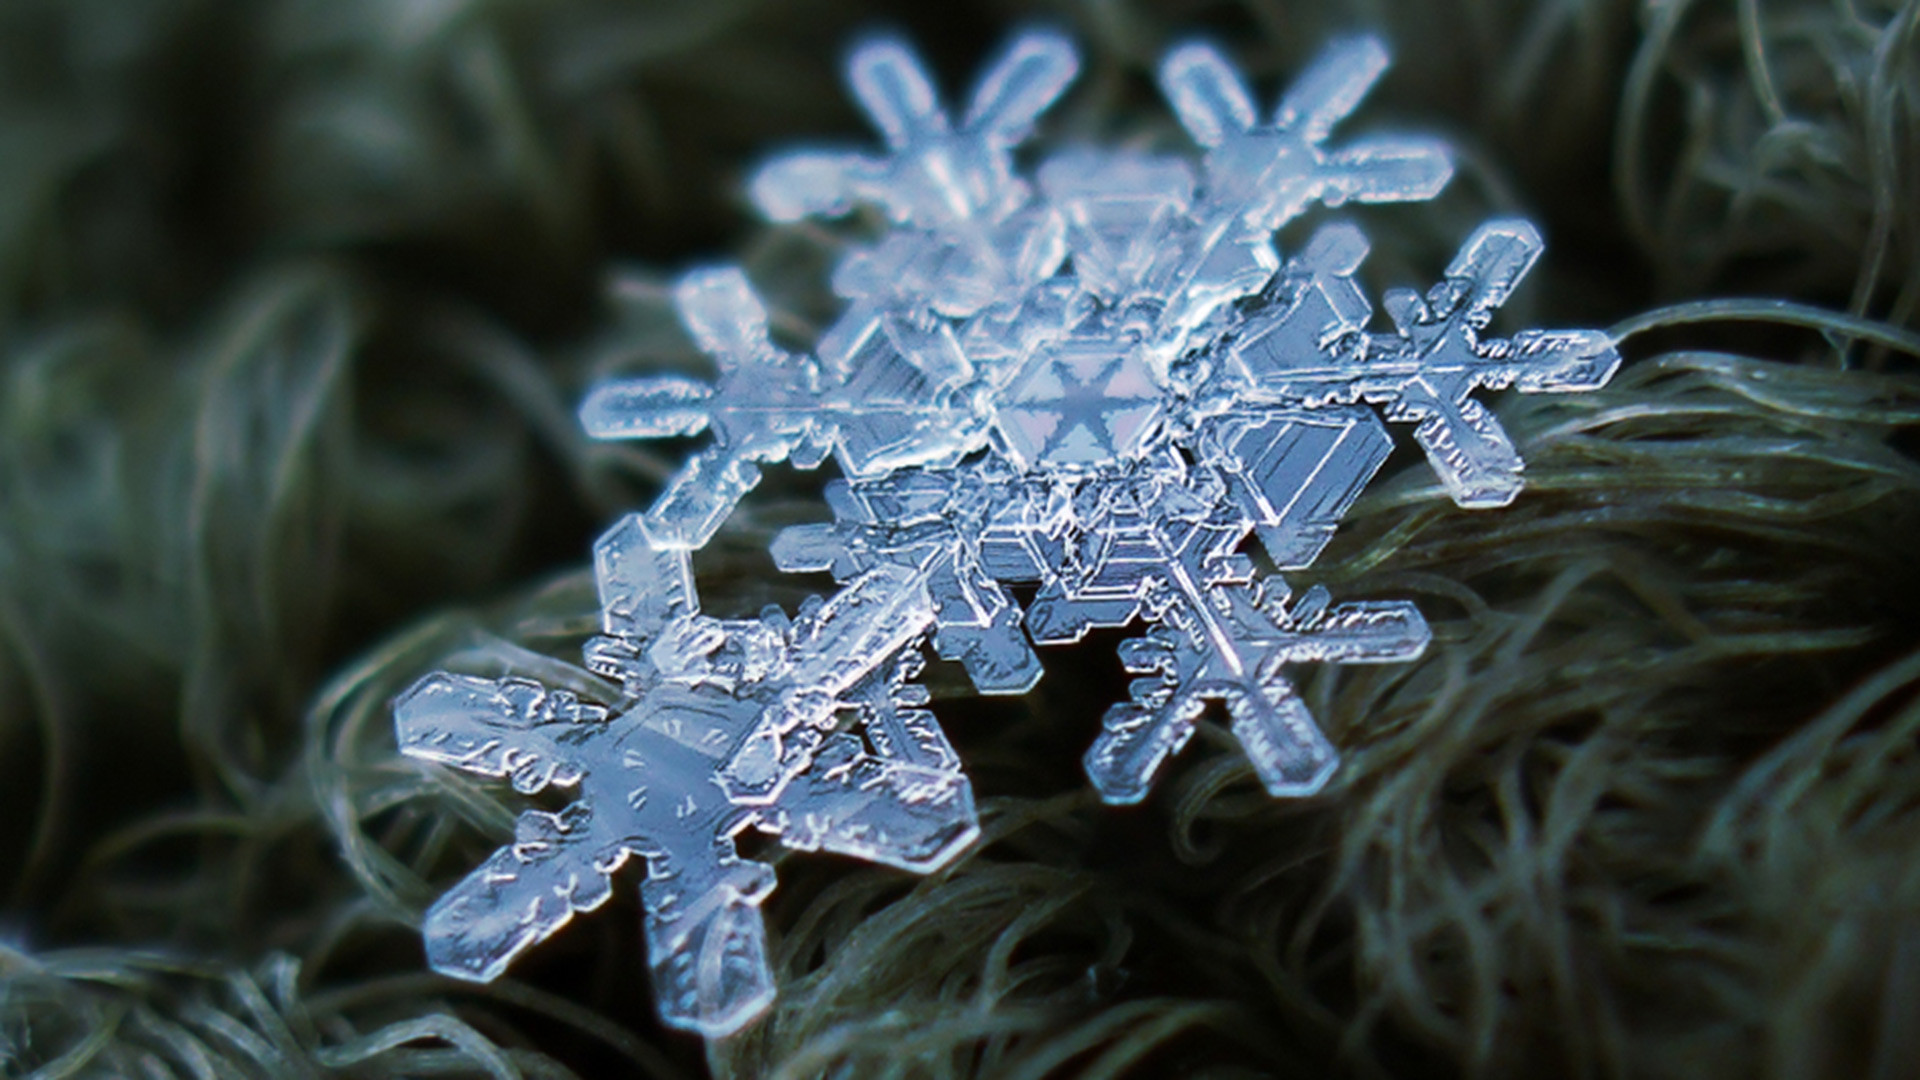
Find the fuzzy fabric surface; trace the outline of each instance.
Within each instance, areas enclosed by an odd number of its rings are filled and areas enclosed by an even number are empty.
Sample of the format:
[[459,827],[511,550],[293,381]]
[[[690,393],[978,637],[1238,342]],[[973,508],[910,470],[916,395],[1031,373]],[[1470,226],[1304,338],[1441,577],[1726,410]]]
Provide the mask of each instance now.
[[[1906,1077],[1920,1061],[1920,0],[1097,0],[879,6],[830,0],[12,0],[0,16],[0,1075],[29,1077],[814,1076]],[[874,26],[904,30],[956,91],[1011,29],[1036,20],[1073,33],[1087,69],[1037,139],[1184,147],[1150,75],[1170,43],[1208,34],[1270,93],[1333,35],[1370,28],[1391,43],[1396,64],[1345,130],[1434,131],[1458,146],[1457,177],[1434,203],[1351,210],[1372,241],[1368,286],[1431,281],[1475,223],[1499,213],[1532,217],[1549,246],[1506,323],[1611,329],[1628,364],[1602,393],[1493,402],[1529,462],[1527,491],[1506,511],[1460,511],[1404,447],[1308,575],[1341,596],[1417,599],[1436,636],[1419,662],[1306,673],[1302,692],[1347,759],[1329,790],[1309,800],[1270,800],[1229,738],[1206,727],[1144,806],[1104,808],[1080,775],[1080,755],[1125,681],[1109,635],[1047,656],[1048,676],[1025,698],[977,700],[957,672],[934,665],[935,704],[981,795],[984,841],[930,878],[819,855],[783,855],[768,912],[781,996],[764,1021],[713,1045],[659,1028],[649,994],[631,868],[611,901],[483,987],[428,973],[417,932],[423,908],[509,835],[516,795],[398,757],[388,703],[420,673],[446,664],[567,684],[597,614],[586,554],[604,524],[648,502],[687,448],[589,443],[572,416],[584,388],[609,373],[703,370],[664,288],[687,264],[737,258],[775,304],[779,332],[803,344],[836,312],[824,270],[859,228],[756,223],[740,183],[764,154],[800,142],[870,140],[838,76],[845,47]],[[817,474],[776,471],[695,563],[709,611],[739,615],[825,587],[775,572],[764,550],[777,527],[823,517]],[[1289,251],[1326,212],[1280,234]]]

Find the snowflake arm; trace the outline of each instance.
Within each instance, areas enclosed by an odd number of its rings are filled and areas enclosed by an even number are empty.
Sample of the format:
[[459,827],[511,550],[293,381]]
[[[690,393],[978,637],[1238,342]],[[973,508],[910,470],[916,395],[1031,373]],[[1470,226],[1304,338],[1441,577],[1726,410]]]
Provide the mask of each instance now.
[[[791,526],[776,536],[771,552],[778,567],[787,572],[831,571],[841,582],[877,565],[907,566],[928,591],[936,628],[934,642],[940,657],[961,663],[980,694],[1022,694],[1036,685],[1043,668],[1021,629],[1022,611],[1000,583],[1007,575],[990,571],[964,531],[983,506],[1017,507],[1021,493],[985,484],[977,474],[962,474],[948,483],[932,473],[913,471],[866,483],[833,482],[827,492],[838,520],[833,524]],[[960,506],[971,502],[976,513],[965,513]]]
[[595,541],[595,579],[602,611],[602,624],[605,634],[630,641],[651,640],[658,637],[670,623],[698,613],[698,603],[686,558],[677,549],[661,543],[648,531],[644,517],[629,514]]
[[1390,334],[1366,334],[1363,329],[1372,309],[1351,279],[1366,251],[1365,239],[1349,225],[1323,227],[1284,272],[1273,304],[1239,331],[1216,378],[1214,412],[1258,402],[1312,409],[1363,402],[1381,406],[1387,420],[1416,423],[1415,436],[1452,497],[1461,506],[1477,508],[1506,506],[1520,491],[1523,461],[1492,413],[1470,396],[1476,389],[1513,386],[1523,392],[1570,392],[1594,389],[1609,380],[1621,360],[1609,337],[1597,331],[1525,331],[1506,341],[1482,339],[1481,332],[1535,262],[1543,245],[1536,230],[1524,220],[1497,220],[1484,224],[1462,247],[1442,278],[1425,296],[1407,288],[1390,291],[1382,300],[1397,330]]
[[712,445],[689,459],[647,512],[644,526],[655,544],[685,551],[703,547],[738,503],[759,482],[761,465],[787,460],[807,469],[818,465],[830,451],[849,475],[866,476],[911,466],[949,464],[985,443],[986,429],[964,392],[975,374],[949,327],[922,323],[879,307],[855,305],[818,344],[819,359],[783,352],[768,337],[766,311],[741,271],[730,267],[691,271],[675,285],[675,305],[693,337],[715,360],[720,376],[713,386],[675,375],[609,381],[594,388],[581,408],[582,424],[594,438],[655,438],[712,432]]
[[[607,876],[623,857],[616,839],[595,828],[590,810],[578,803],[560,815],[528,810],[516,822],[514,840],[443,896],[428,910],[423,926],[429,962],[444,974],[475,981],[491,981],[521,952],[558,931],[576,912],[595,909],[611,895]],[[403,754],[485,776],[510,777],[517,790],[531,794],[551,784],[573,786],[582,778],[573,747],[605,726],[606,710],[523,679],[492,680],[438,673],[415,685],[395,703],[396,724]],[[510,902],[512,895],[529,898],[523,903]]]
[[1195,442],[1203,456],[1221,470],[1228,494],[1278,569],[1285,570],[1309,567],[1329,542],[1340,521],[1386,461],[1392,449],[1391,437],[1371,409],[1330,406],[1308,411],[1242,409],[1203,425]]
[[721,372],[717,386],[709,387],[675,375],[606,382],[592,390],[581,409],[582,424],[596,438],[652,438],[696,434],[712,426],[714,443],[684,466],[648,513],[647,529],[659,543],[688,551],[703,546],[741,498],[759,482],[760,465],[783,460],[823,440],[820,427],[808,408],[819,378],[814,360],[780,351],[768,338],[766,311],[741,272],[731,267],[689,272],[674,288],[675,307],[694,338],[714,359]]
[[535,682],[519,679],[491,680],[441,673],[421,681],[395,701],[396,729],[403,754],[488,777],[510,779],[515,789],[530,795],[551,785],[570,786],[578,783],[581,773],[574,761],[575,747],[607,719],[606,708],[582,702],[568,690],[550,690]]
[[871,676],[847,698],[860,709],[863,740],[848,732],[832,736],[814,755],[811,768],[795,781],[788,796],[778,801],[763,827],[779,835],[784,846],[799,850],[826,850],[922,873],[944,866],[978,835],[977,815],[956,754],[928,709],[926,688],[908,682],[921,669],[918,656],[903,655],[890,673]]
[[967,317],[1045,278],[1057,268],[1066,251],[1061,220],[1047,206],[1029,207],[1030,186],[1013,171],[1011,151],[1078,72],[1078,59],[1069,41],[1052,33],[1030,32],[1017,38],[977,86],[970,108],[956,128],[940,105],[923,64],[905,44],[888,38],[872,41],[856,50],[848,63],[851,85],[893,152],[884,159],[841,153],[800,152],[775,159],[758,171],[750,187],[756,203],[774,221],[845,213],[860,203],[880,205],[899,227],[873,247],[851,253],[833,273],[833,287],[842,297],[902,309],[928,308],[948,317]]
[[1254,129],[1256,114],[1250,90],[1233,67],[1215,47],[1198,41],[1175,48],[1163,61],[1158,76],[1163,93],[1190,135],[1203,148],[1212,150]]

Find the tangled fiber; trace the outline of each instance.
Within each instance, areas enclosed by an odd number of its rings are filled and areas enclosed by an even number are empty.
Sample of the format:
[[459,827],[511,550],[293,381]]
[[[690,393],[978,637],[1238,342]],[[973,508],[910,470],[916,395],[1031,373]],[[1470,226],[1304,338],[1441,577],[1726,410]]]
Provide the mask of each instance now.
[[[1307,2],[1090,0],[952,7],[760,0],[17,0],[0,12],[0,1004],[0,1075],[33,1077],[524,1076],[1906,1076],[1920,1057],[1920,376],[1920,0],[1523,0]],[[769,917],[783,989],[772,1015],[737,1038],[705,1046],[654,1023],[631,889],[484,987],[426,974],[416,931],[424,905],[508,834],[513,794],[397,757],[387,702],[417,675],[442,665],[608,692],[571,662],[596,616],[584,555],[603,523],[651,498],[678,450],[586,443],[571,416],[583,387],[610,371],[699,370],[662,287],[687,262],[735,256],[778,304],[780,332],[802,343],[834,312],[822,271],[850,230],[754,225],[739,180],[763,152],[800,140],[865,138],[836,77],[843,45],[877,20],[904,28],[955,87],[1010,27],[1039,18],[1080,38],[1089,70],[1040,138],[1179,145],[1149,74],[1169,42],[1204,31],[1271,84],[1340,30],[1380,29],[1399,61],[1354,124],[1437,130],[1460,146],[1459,176],[1434,204],[1362,210],[1374,285],[1429,281],[1477,220],[1498,212],[1535,217],[1551,245],[1513,324],[1611,327],[1630,362],[1603,393],[1497,402],[1529,462],[1528,491],[1505,512],[1458,511],[1414,454],[1396,458],[1310,574],[1342,597],[1414,597],[1435,628],[1420,662],[1308,673],[1302,688],[1347,762],[1321,797],[1271,801],[1226,738],[1204,729],[1152,801],[1127,811],[1097,805],[1077,761],[1123,679],[1108,638],[1049,656],[1049,677],[1024,699],[982,701],[936,664],[936,705],[983,795],[984,843],[928,879],[823,856],[783,856]],[[697,563],[709,609],[737,614],[822,587],[774,573],[763,548],[776,527],[823,517],[815,475],[776,474]]]

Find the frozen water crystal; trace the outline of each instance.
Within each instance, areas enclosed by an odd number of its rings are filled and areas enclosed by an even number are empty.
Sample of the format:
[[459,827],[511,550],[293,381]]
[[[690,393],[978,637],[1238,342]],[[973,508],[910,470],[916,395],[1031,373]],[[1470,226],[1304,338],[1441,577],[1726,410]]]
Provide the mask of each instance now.
[[875,297],[928,305],[946,315],[964,316],[1053,272],[1063,255],[1060,219],[1045,206],[1026,210],[1030,186],[1014,173],[1011,152],[1077,73],[1078,61],[1071,44],[1054,34],[1032,33],[1020,36],[980,81],[964,119],[955,127],[939,104],[925,67],[905,44],[892,39],[873,40],[855,51],[848,64],[851,86],[893,153],[879,159],[850,152],[795,152],[768,162],[752,183],[752,196],[769,218],[782,222],[817,214],[838,215],[863,202],[880,206],[902,229],[870,251],[856,252],[835,274],[836,290],[848,298]]
[[611,382],[594,389],[581,409],[586,431],[599,438],[665,437],[713,430],[713,445],[688,463],[646,515],[651,536],[663,546],[692,550],[703,546],[737,503],[759,480],[759,465],[790,459],[802,467],[816,467],[830,452],[848,475],[875,475],[910,466],[950,466],[985,441],[986,423],[960,394],[974,374],[951,329],[942,323],[929,327],[900,313],[856,304],[819,345],[820,358],[787,355],[768,342],[765,310],[738,269],[719,268],[687,274],[674,292],[681,318],[720,367],[720,381],[712,388],[674,375]]
[[[877,208],[892,225],[874,244],[848,251],[831,279],[846,306],[806,356],[770,342],[765,309],[738,268],[704,268],[683,276],[673,298],[688,331],[719,368],[716,381],[662,374],[605,382],[588,395],[581,420],[597,438],[708,437],[650,508],[613,528],[596,549],[604,632],[587,646],[588,665],[625,688],[621,701],[602,706],[522,680],[434,674],[395,706],[405,753],[511,781],[519,790],[577,786],[579,798],[560,813],[528,811],[513,842],[429,912],[429,954],[437,969],[482,980],[609,893],[608,877],[627,856],[642,855],[649,958],[667,1022],[717,1037],[750,1020],[773,995],[757,906],[773,885],[770,869],[733,851],[742,829],[923,872],[947,861],[977,833],[969,784],[916,684],[923,644],[962,666],[982,694],[1024,694],[1044,675],[1036,647],[1077,641],[1096,628],[1133,629],[1120,654],[1133,680],[1083,759],[1088,779],[1108,803],[1139,802],[1215,700],[1262,784],[1274,797],[1310,796],[1329,782],[1339,758],[1288,679],[1301,663],[1394,663],[1419,655],[1430,633],[1408,601],[1339,601],[1256,568],[1256,547],[1279,572],[1310,567],[1392,449],[1388,423],[1408,423],[1449,493],[1462,507],[1504,506],[1520,491],[1522,460],[1475,390],[1580,391],[1603,385],[1620,361],[1607,335],[1583,330],[1481,335],[1541,251],[1539,234],[1522,220],[1483,224],[1430,290],[1386,293],[1387,331],[1355,278],[1369,248],[1352,223],[1328,221],[1284,259],[1274,233],[1315,205],[1430,199],[1452,173],[1445,145],[1412,136],[1328,141],[1387,66],[1383,44],[1366,36],[1331,44],[1261,120],[1250,91],[1216,47],[1197,42],[1172,49],[1158,71],[1163,93],[1203,154],[1198,159],[1078,146],[1038,160],[1031,184],[1016,171],[1013,151],[1078,70],[1066,40],[1038,31],[1017,37],[983,77],[956,123],[914,53],[891,38],[862,44],[849,61],[850,84],[884,139],[885,154],[805,149],[771,159],[750,182],[755,203],[776,222]],[[812,468],[831,458],[841,473],[825,489],[832,520],[782,530],[771,552],[784,571],[830,571],[842,590],[791,619],[719,620],[700,615],[686,559],[714,535],[770,462]]]
[[1349,225],[1323,227],[1286,272],[1281,302],[1248,320],[1225,368],[1245,380],[1235,387],[1232,373],[1223,382],[1222,393],[1246,400],[1311,407],[1362,401],[1382,406],[1388,421],[1418,421],[1414,434],[1454,500],[1464,508],[1508,505],[1520,492],[1523,462],[1494,417],[1469,395],[1476,389],[1514,386],[1526,393],[1592,390],[1608,381],[1620,360],[1609,337],[1598,331],[1525,331],[1509,340],[1481,341],[1479,333],[1535,261],[1543,245],[1535,229],[1526,221],[1502,220],[1485,223],[1465,243],[1440,282],[1424,295],[1410,289],[1393,289],[1383,298],[1397,333],[1359,335],[1372,310],[1350,278],[1366,251],[1365,240]]
[[1317,201],[1336,206],[1350,199],[1363,202],[1419,200],[1434,197],[1452,175],[1447,149],[1436,140],[1401,138],[1363,140],[1330,152],[1321,147],[1335,125],[1352,111],[1389,64],[1385,47],[1376,37],[1363,36],[1330,44],[1280,99],[1271,125],[1258,125],[1252,98],[1232,66],[1210,45],[1195,43],[1174,49],[1161,65],[1160,84],[1191,136],[1205,149],[1209,200],[1219,212],[1230,214],[1247,228],[1272,233]]
[[795,620],[772,608],[754,620],[719,620],[700,615],[684,552],[653,545],[640,518],[630,516],[603,537],[595,554],[605,633],[587,648],[589,666],[622,682],[627,694],[608,707],[527,680],[434,673],[396,699],[396,722],[402,753],[482,775],[507,778],[523,793],[554,786],[576,789],[577,799],[557,814],[532,809],[521,814],[513,840],[432,906],[424,923],[429,961],[440,972],[469,979],[492,980],[517,954],[611,897],[609,877],[632,855],[645,859],[647,873],[640,886],[656,1001],[665,1022],[712,1037],[728,1035],[760,1013],[775,995],[758,907],[775,885],[772,867],[737,855],[734,838],[753,827],[793,849],[831,851],[923,872],[950,861],[979,831],[969,783],[911,679],[919,668],[913,646],[931,624],[932,608],[924,588],[897,566],[858,576],[829,601],[807,605]]

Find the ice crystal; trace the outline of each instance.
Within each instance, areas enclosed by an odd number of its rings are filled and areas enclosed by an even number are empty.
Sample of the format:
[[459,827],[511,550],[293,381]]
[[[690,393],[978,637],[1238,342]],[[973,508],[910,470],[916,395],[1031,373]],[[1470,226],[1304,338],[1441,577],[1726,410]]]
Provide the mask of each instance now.
[[[527,812],[515,842],[440,901],[428,917],[429,956],[437,969],[480,979],[609,894],[608,876],[628,855],[642,854],[650,957],[666,1021],[714,1036],[736,1029],[773,994],[756,906],[773,885],[769,868],[737,857],[731,839],[752,826],[800,849],[825,848],[924,872],[950,858],[976,834],[970,787],[913,678],[926,642],[988,694],[1022,694],[1043,676],[1034,646],[1078,641],[1092,628],[1138,628],[1120,652],[1135,679],[1084,758],[1090,782],[1112,804],[1142,800],[1211,700],[1219,701],[1260,782],[1275,796],[1309,796],[1327,784],[1339,758],[1286,677],[1301,662],[1384,663],[1418,656],[1430,632],[1407,601],[1341,602],[1256,569],[1254,543],[1280,572],[1310,565],[1392,448],[1386,422],[1407,422],[1456,503],[1499,507],[1517,495],[1523,462],[1474,390],[1579,391],[1605,383],[1619,359],[1606,335],[1586,331],[1480,335],[1542,248],[1526,221],[1483,224],[1432,289],[1385,294],[1392,331],[1369,330],[1374,309],[1354,279],[1368,246],[1352,224],[1327,223],[1284,262],[1273,234],[1313,205],[1430,199],[1451,176],[1446,148],[1428,138],[1378,137],[1326,144],[1387,65],[1382,43],[1368,36],[1332,44],[1283,96],[1266,124],[1233,67],[1207,43],[1173,49],[1158,78],[1203,159],[1073,147],[1040,161],[1031,184],[1017,174],[1011,152],[1077,73],[1072,46],[1052,33],[1026,33],[989,69],[956,125],[911,50],[890,38],[861,45],[848,64],[853,90],[882,133],[886,154],[807,150],[772,159],[751,181],[752,198],[776,222],[876,206],[893,227],[840,262],[831,283],[847,304],[808,356],[770,342],[765,309],[737,268],[701,268],[682,277],[673,296],[686,327],[720,369],[716,382],[662,375],[602,383],[581,409],[587,431],[603,439],[711,435],[650,508],[610,531],[597,551],[605,634],[588,645],[589,665],[625,687],[620,703],[602,707],[520,680],[431,675],[396,704],[404,751],[535,788],[578,784],[581,798],[562,813]],[[831,456],[842,475],[826,489],[833,521],[787,528],[772,545],[782,570],[831,572],[843,589],[794,619],[716,620],[698,614],[686,556],[710,539],[770,462],[813,468]]]
[[911,678],[919,668],[915,645],[933,619],[927,592],[910,572],[891,565],[857,577],[830,600],[810,603],[791,621],[775,607],[750,620],[719,620],[700,614],[684,553],[652,544],[638,518],[629,517],[600,539],[595,556],[605,632],[587,646],[588,666],[621,682],[626,694],[611,708],[523,679],[434,673],[401,695],[394,708],[402,753],[487,776],[504,777],[525,794],[551,786],[577,788],[578,798],[559,813],[530,809],[520,816],[513,840],[432,906],[424,923],[429,962],[442,973],[477,980],[494,979],[517,954],[611,897],[610,876],[633,854],[648,864],[641,888],[649,957],[659,1011],[667,1023],[714,1037],[730,1034],[763,1010],[775,994],[758,907],[775,885],[772,867],[737,855],[734,838],[751,827],[793,849],[832,851],[923,872],[950,861],[978,832],[970,786]]

